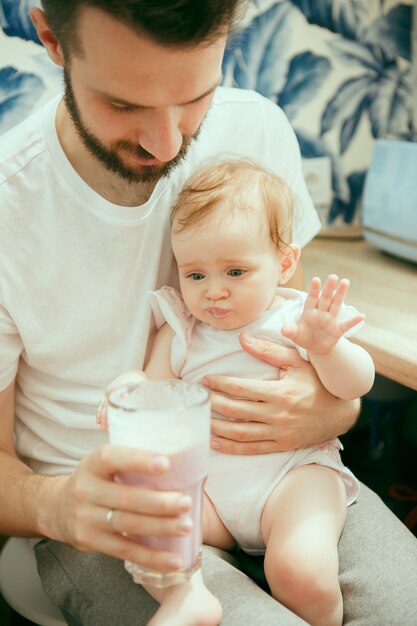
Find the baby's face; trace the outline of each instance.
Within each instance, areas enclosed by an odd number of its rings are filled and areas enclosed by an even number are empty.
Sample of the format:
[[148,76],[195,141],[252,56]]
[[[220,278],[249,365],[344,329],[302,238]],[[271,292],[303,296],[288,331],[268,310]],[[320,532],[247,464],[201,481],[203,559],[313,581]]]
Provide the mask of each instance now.
[[273,301],[280,274],[280,258],[276,248],[265,229],[260,226],[258,217],[253,212],[238,212],[230,219],[222,220],[212,219],[179,233],[173,233],[172,238],[173,251],[178,265],[181,293],[188,309],[197,319],[219,329],[235,329],[247,325],[269,308]]

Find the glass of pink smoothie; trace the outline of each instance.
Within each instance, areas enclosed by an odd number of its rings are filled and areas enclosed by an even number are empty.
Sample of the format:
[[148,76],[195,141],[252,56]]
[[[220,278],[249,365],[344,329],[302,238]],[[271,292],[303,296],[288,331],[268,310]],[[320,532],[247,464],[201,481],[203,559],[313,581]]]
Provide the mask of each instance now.
[[133,539],[151,548],[173,552],[181,555],[184,565],[182,570],[170,573],[163,573],[147,569],[129,561],[124,564],[136,583],[165,587],[186,581],[201,564],[203,486],[208,472],[210,429],[210,404],[208,391],[199,384],[180,381],[143,381],[120,386],[110,392],[108,399],[108,427],[110,442],[119,445],[132,446],[168,456],[170,460],[170,469],[162,476],[152,476],[136,473],[120,473],[116,479],[128,484],[168,491],[177,491],[191,496],[193,505],[189,515],[193,522],[192,532],[185,536],[164,537],[133,535]]

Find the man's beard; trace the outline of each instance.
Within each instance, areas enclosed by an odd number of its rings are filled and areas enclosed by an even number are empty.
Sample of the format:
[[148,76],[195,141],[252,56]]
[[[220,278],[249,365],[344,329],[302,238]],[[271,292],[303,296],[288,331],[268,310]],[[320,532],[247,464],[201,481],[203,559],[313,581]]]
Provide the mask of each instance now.
[[198,136],[205,118],[201,122],[196,132],[192,135],[184,135],[181,147],[177,155],[171,160],[159,166],[151,165],[143,165],[136,169],[126,166],[118,154],[116,149],[122,149],[133,154],[141,159],[151,159],[156,158],[140,146],[125,140],[116,141],[113,149],[105,147],[98,138],[88,131],[82,120],[75,98],[70,77],[68,72],[64,67],[64,102],[80,139],[90,154],[106,168],[130,183],[138,183],[157,182],[160,178],[168,176],[171,172],[185,157],[191,144]]

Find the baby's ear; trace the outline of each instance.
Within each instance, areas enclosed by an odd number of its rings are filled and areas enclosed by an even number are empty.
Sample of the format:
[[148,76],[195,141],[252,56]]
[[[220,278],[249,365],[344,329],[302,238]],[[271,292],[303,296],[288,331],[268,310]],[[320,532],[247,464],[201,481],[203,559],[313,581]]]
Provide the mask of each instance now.
[[295,270],[300,257],[301,251],[299,246],[295,244],[290,244],[285,246],[280,254],[280,269],[279,284],[283,285],[288,282]]

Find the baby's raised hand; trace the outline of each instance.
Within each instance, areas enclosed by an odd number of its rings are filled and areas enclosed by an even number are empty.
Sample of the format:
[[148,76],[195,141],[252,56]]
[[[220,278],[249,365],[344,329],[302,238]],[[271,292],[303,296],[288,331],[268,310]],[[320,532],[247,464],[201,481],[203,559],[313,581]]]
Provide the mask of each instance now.
[[301,316],[297,322],[282,328],[282,334],[293,341],[299,346],[306,349],[309,354],[325,355],[330,353],[344,333],[361,322],[364,318],[364,314],[358,314],[348,319],[341,321],[337,319],[350,283],[346,278],[339,281],[337,276],[333,274],[328,277],[321,292],[321,284],[320,279],[316,277],[312,279],[310,287]]

